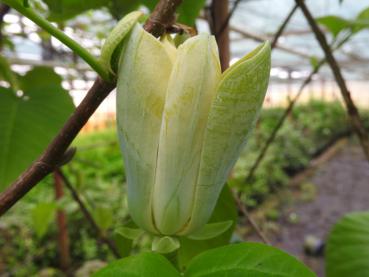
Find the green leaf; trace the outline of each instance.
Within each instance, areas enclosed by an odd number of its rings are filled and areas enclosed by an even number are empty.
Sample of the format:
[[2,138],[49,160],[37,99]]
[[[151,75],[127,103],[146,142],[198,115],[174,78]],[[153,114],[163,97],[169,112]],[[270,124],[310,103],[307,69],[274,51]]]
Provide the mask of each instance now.
[[122,259],[114,262],[110,264],[104,268],[93,275],[93,277],[179,277],[181,276],[178,272],[169,261],[159,254],[155,253],[143,253],[138,255]]
[[106,207],[103,207],[99,206],[101,207],[96,207],[93,211],[93,215],[96,222],[101,229],[105,231],[111,227],[113,223],[114,219],[113,218],[113,212],[110,208]]
[[344,216],[333,228],[328,237],[326,253],[326,271],[327,277],[369,277],[369,212],[356,212]]
[[184,275],[186,277],[194,277],[199,276],[204,277],[209,276],[247,276],[254,277],[258,276],[263,277],[312,277],[317,276],[312,272],[308,268],[295,258],[280,250],[273,247],[257,243],[241,243],[239,244],[230,245],[207,251],[194,258],[190,263],[187,270]]
[[62,21],[70,19],[86,11],[93,9],[97,9],[102,7],[109,3],[105,0],[43,0],[47,5],[49,9],[49,20],[56,21]]
[[211,223],[207,224],[201,229],[195,232],[188,236],[188,238],[195,240],[205,240],[213,238],[220,235],[226,231],[232,226],[233,222],[233,221],[228,220],[230,221],[226,221]]
[[116,232],[117,233],[128,239],[133,240],[137,239],[140,236],[144,233],[144,231],[140,229],[136,228],[132,228],[124,226],[117,229]]
[[369,28],[369,6],[361,11],[353,22],[353,32],[356,33],[364,29],[365,29]]
[[74,109],[73,103],[71,98],[68,94],[61,86],[61,78],[52,69],[44,68],[35,68],[20,79],[20,87],[23,89],[24,97],[16,96],[13,90],[0,87],[0,191],[8,185],[39,156],[61,127]]
[[317,66],[318,68],[319,62],[319,61],[318,57],[314,56],[311,56],[310,61],[311,66],[315,69]]
[[316,21],[320,24],[324,26],[327,30],[331,32],[334,37],[335,37],[343,30],[351,27],[351,22],[341,17],[333,15],[328,15],[330,16],[325,16],[317,18]]
[[113,235],[113,239],[118,249],[119,253],[121,256],[122,257],[126,257],[130,255],[132,249],[133,241],[123,236],[119,233],[115,232]]
[[179,15],[178,22],[191,26],[194,26],[196,18],[198,17],[201,10],[204,6],[206,1],[204,0],[187,0],[182,2],[177,11]]
[[110,0],[109,10],[113,17],[118,20],[121,19],[124,15],[128,14],[128,13],[138,9],[140,2],[141,1],[135,0],[127,0],[123,1],[119,0]]
[[[113,237],[115,241],[119,251],[122,257],[126,257],[129,256],[130,252],[131,252],[133,243],[133,239],[128,238],[127,237],[127,232],[124,229],[131,229],[131,230],[135,230],[136,235],[134,237],[136,238],[138,230],[139,230],[136,224],[131,220],[131,219],[124,223],[123,229],[122,231],[122,227],[117,229],[114,233]],[[131,232],[130,237],[132,238],[133,236],[132,231]],[[141,233],[142,235],[142,231],[140,229]]]
[[193,257],[209,249],[219,247],[228,244],[230,240],[234,230],[237,217],[237,209],[231,191],[227,185],[225,185],[221,193],[216,205],[209,223],[229,220],[235,223],[228,229],[228,230],[215,238],[201,241],[196,240],[192,240],[181,236],[180,241],[181,246],[178,252],[178,261],[180,268],[184,268],[190,261]]
[[56,209],[57,209],[57,204],[55,203],[38,203],[33,209],[31,213],[31,216],[33,229],[36,233],[36,235],[40,238],[45,234],[50,224],[54,217]]
[[173,237],[167,236],[163,236],[165,237],[155,237],[152,243],[152,250],[155,252],[161,253],[163,254],[170,253],[176,250],[180,247],[180,243],[178,239]]

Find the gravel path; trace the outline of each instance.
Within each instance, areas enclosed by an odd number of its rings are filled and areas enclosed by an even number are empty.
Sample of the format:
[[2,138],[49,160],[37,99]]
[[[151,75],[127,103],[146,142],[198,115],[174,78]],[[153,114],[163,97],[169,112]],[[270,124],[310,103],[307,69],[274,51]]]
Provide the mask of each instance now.
[[[303,252],[304,237],[311,235],[324,240],[332,225],[344,214],[352,211],[369,210],[369,165],[365,159],[358,145],[347,144],[344,148],[337,153],[331,160],[324,164],[317,170],[309,181],[316,186],[316,196],[311,202],[305,203],[297,203],[284,207],[282,216],[280,222],[280,232],[274,239],[274,245],[298,257],[302,260],[317,273],[319,277],[324,277],[324,261],[323,257],[316,257],[306,256]],[[289,217],[292,213],[296,214],[298,219],[297,223],[290,223]]]

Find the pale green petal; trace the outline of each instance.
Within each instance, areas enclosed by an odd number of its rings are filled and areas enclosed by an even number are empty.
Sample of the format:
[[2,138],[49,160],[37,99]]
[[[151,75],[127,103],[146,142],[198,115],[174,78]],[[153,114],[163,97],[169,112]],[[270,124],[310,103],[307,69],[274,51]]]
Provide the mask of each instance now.
[[138,11],[133,11],[122,18],[108,36],[103,46],[101,51],[101,55],[100,59],[105,66],[112,72],[113,72],[111,65],[113,53],[129,32],[143,14],[142,12]]
[[120,143],[124,157],[128,186],[128,203],[131,216],[137,225],[150,232],[156,232],[152,219],[151,201],[154,184],[158,144],[163,110],[168,81],[172,68],[171,60],[161,43],[151,35],[142,29],[137,23],[131,34],[124,51],[121,56],[117,88],[117,124]]
[[270,70],[270,47],[269,43],[265,43],[231,67],[224,74],[217,90],[217,95],[212,104],[208,120],[201,159],[200,172],[196,189],[194,206],[193,207],[191,221],[187,228],[181,234],[191,233],[194,230],[198,229],[207,222],[213,210],[223,186],[231,169],[238,158],[241,150],[246,141],[247,136],[252,128],[258,116],[267,88]]
[[177,48],[176,48],[174,43],[170,35],[169,34],[165,34],[167,35],[162,36],[161,41],[169,56],[172,62],[174,63],[176,59],[177,55]]
[[208,35],[199,35],[188,40],[178,48],[177,57],[170,79],[163,117],[158,158],[157,173],[153,198],[153,208],[156,227],[163,234],[169,235],[174,234],[187,223],[190,218],[194,193],[200,162],[202,143],[211,102],[215,95],[215,89],[221,77],[217,48],[214,38]]

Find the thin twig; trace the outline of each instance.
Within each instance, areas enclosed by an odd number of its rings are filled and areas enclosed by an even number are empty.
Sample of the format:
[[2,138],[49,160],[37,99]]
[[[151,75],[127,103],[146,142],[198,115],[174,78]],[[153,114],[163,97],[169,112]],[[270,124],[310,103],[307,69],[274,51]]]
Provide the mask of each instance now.
[[279,130],[280,130],[288,116],[291,112],[295,105],[305,88],[311,81],[313,76],[318,72],[320,68],[323,63],[319,63],[319,65],[315,67],[309,75],[304,81],[301,85],[296,95],[289,101],[289,105],[284,111],[282,115],[273,129],[272,132],[268,138],[260,151],[258,156],[251,168],[246,178],[245,179],[246,184],[251,181],[256,171],[264,157],[267,151],[275,139]]
[[[288,116],[292,111],[297,101],[301,95],[307,85],[311,82],[314,75],[318,73],[322,66],[326,63],[326,59],[324,58],[320,60],[300,86],[296,95],[289,102],[288,107],[284,111],[281,117],[273,129],[272,132],[261,149],[258,156],[255,161],[250,170],[245,180],[246,183],[251,181],[256,171],[264,157],[267,151],[276,137],[279,130],[280,130]],[[343,39],[334,47],[334,51],[342,47],[351,37],[350,34]],[[334,41],[332,45],[336,42]]]
[[97,234],[100,240],[106,244],[116,258],[120,258],[121,256],[117,247],[114,242],[109,239],[104,233],[98,225],[89,211],[83,202],[78,193],[74,188],[68,179],[65,175],[61,170],[62,169],[58,169],[54,171],[62,180],[63,182],[70,192],[73,198],[77,203],[81,211],[86,219],[90,224],[94,230]]
[[298,6],[296,3],[289,13],[275,34],[273,40],[271,44],[271,48],[273,49],[277,44],[278,40],[284,31],[287,25],[292,17],[296,11],[298,7]]
[[[19,178],[2,193],[0,195],[0,217],[9,209],[31,189],[47,175],[57,168],[59,162],[62,158],[64,153],[82,128],[100,104],[115,87],[115,83],[108,83],[100,78],[97,78],[80,105],[79,105],[58,134],[49,145],[45,151],[26,171],[21,174]],[[174,19],[174,12],[182,0],[160,0],[153,13],[149,18],[144,29],[156,36],[161,35]]]
[[256,223],[248,212],[246,207],[242,202],[236,193],[233,193],[235,201],[238,207],[238,208],[246,218],[256,233],[259,237],[265,244],[272,245],[271,243],[264,233],[262,232],[257,223]]
[[303,0],[295,0],[301,9],[322,49],[324,51],[327,62],[331,69],[337,84],[340,89],[342,96],[346,106],[347,112],[351,122],[353,129],[358,137],[364,153],[369,163],[369,138],[367,133],[362,123],[359,112],[352,99],[344,78],[341,72],[341,70],[335,58],[323,32],[320,29],[308,8],[305,4]]

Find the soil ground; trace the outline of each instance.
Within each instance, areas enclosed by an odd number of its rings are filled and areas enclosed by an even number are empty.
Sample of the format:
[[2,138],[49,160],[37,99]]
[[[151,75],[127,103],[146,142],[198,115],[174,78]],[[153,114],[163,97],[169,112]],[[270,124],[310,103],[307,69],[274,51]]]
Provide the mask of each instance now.
[[332,226],[340,217],[349,212],[354,211],[369,210],[369,166],[358,144],[348,143],[334,154],[332,158],[318,167],[310,178],[304,181],[309,183],[310,191],[314,191],[314,196],[308,201],[301,201],[301,190],[290,191],[290,199],[293,201],[288,201],[282,205],[282,211],[277,224],[277,231],[272,234],[268,234],[274,246],[282,249],[296,256],[312,269],[320,277],[324,277],[324,256],[315,257],[304,254],[304,241],[307,236],[313,236],[324,241]]

